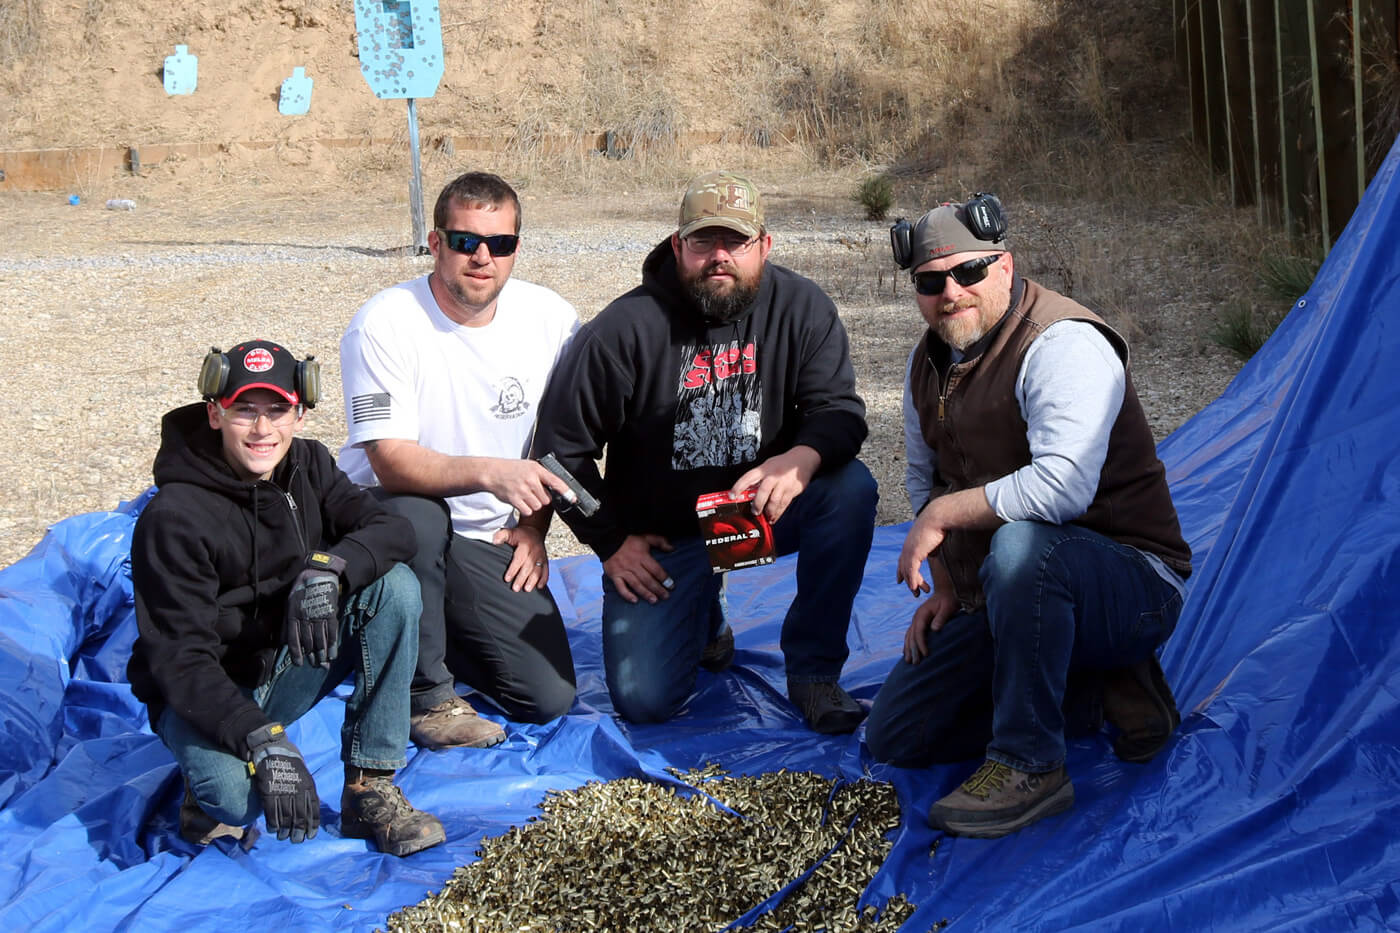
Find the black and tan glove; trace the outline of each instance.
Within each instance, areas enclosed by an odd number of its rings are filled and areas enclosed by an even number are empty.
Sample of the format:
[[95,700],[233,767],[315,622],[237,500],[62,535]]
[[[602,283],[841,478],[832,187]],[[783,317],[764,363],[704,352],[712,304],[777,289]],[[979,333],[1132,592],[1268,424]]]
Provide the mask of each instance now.
[[313,665],[327,667],[338,656],[340,576],[346,566],[345,559],[317,550],[308,557],[306,568],[301,571],[289,594],[284,626],[284,640],[293,664],[300,665],[307,661]]
[[249,733],[245,740],[250,752],[249,769],[261,799],[268,830],[276,833],[278,839],[289,839],[295,844],[316,836],[319,826],[319,798],[311,775],[299,750],[287,737],[281,724],[273,723]]

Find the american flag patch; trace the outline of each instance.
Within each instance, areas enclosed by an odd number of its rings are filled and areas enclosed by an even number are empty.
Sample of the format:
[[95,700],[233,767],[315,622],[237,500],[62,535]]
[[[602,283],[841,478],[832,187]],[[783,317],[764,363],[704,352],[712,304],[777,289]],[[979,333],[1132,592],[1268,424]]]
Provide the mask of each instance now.
[[390,415],[390,395],[386,393],[374,393],[355,396],[351,398],[351,421],[355,423],[361,423],[388,419]]

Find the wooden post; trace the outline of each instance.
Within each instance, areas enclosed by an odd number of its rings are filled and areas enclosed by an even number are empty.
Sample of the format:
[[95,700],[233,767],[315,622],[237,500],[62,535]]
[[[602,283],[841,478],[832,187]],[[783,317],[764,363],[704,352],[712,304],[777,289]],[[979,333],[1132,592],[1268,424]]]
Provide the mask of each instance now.
[[1366,172],[1363,88],[1363,67],[1361,45],[1362,17],[1360,0],[1352,0],[1351,8],[1352,20],[1352,57],[1353,91],[1355,122],[1355,142],[1357,175],[1356,188],[1357,194],[1356,203],[1359,204],[1366,188]]
[[1250,119],[1252,131],[1256,213],[1257,222],[1262,226],[1264,222],[1263,167],[1261,155],[1260,128],[1260,114],[1258,104],[1257,67],[1255,52],[1255,26],[1253,14],[1254,0],[1245,0],[1250,98]]
[[1172,24],[1173,46],[1173,57],[1178,66],[1180,66],[1181,60],[1181,45],[1179,41],[1179,30],[1178,5],[1183,0],[1172,0]]
[[1209,70],[1207,52],[1209,45],[1207,38],[1205,19],[1204,0],[1198,0],[1197,6],[1200,41],[1200,61],[1203,112],[1205,129],[1205,141],[1208,158],[1213,165],[1214,153],[1210,99],[1210,91]]
[[1321,108],[1321,88],[1314,0],[1307,0],[1306,4],[1311,73],[1312,105],[1316,138],[1316,153],[1324,256],[1330,253],[1331,241],[1328,202],[1328,191],[1324,132]]
[[[1373,33],[1377,38],[1380,54],[1388,56],[1393,68],[1400,65],[1400,0],[1372,0],[1370,14],[1375,27]],[[1382,138],[1374,139],[1367,156],[1368,173],[1371,178],[1379,171],[1395,141]]]
[[1234,181],[1232,185],[1235,203],[1240,206],[1258,202],[1260,160],[1255,115],[1252,31],[1254,0],[1217,0],[1217,9],[1220,21],[1221,83],[1224,96],[1227,128],[1227,150]]
[[1204,98],[1199,71],[1194,64],[1197,56],[1193,52],[1196,46],[1191,27],[1191,0],[1183,0],[1182,39],[1186,64],[1185,71],[1188,81],[1188,90],[1190,97],[1191,129],[1193,144],[1199,147],[1205,135],[1204,126]]
[[1227,30],[1223,0],[1216,0],[1216,10],[1219,40],[1222,98],[1224,107],[1225,143],[1225,156],[1228,169],[1231,201],[1232,205],[1238,206],[1235,164],[1233,118],[1230,89],[1230,73],[1227,50],[1227,34],[1233,30]]
[[1288,185],[1289,179],[1288,162],[1287,125],[1285,103],[1285,87],[1284,78],[1285,62],[1283,54],[1282,34],[1283,22],[1280,9],[1280,0],[1274,0],[1275,64],[1276,68],[1278,113],[1280,168],[1280,197],[1283,208],[1284,227],[1289,237],[1294,234],[1291,206],[1291,195]]
[[1190,93],[1192,141],[1206,152],[1213,171],[1227,174],[1232,202],[1241,206],[1254,198],[1258,223],[1281,223],[1290,236],[1316,237],[1325,255],[1362,199],[1369,175],[1378,169],[1389,139],[1374,131],[1379,109],[1390,101],[1371,84],[1376,63],[1392,69],[1400,52],[1400,0],[1201,0],[1172,0],[1173,48]]

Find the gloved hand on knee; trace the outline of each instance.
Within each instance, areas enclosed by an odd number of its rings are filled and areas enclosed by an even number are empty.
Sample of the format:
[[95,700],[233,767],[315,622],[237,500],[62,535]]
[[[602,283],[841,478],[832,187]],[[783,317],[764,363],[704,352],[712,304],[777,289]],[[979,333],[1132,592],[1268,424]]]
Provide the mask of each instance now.
[[289,594],[284,627],[284,640],[293,663],[300,666],[305,660],[316,666],[327,667],[338,656],[340,575],[347,565],[343,558],[317,551],[311,554],[307,562],[308,566],[298,576]]
[[246,740],[249,751],[249,769],[262,802],[267,826],[280,839],[290,839],[294,844],[316,836],[319,826],[319,798],[311,775],[299,750],[287,737],[281,724],[273,723],[249,733]]

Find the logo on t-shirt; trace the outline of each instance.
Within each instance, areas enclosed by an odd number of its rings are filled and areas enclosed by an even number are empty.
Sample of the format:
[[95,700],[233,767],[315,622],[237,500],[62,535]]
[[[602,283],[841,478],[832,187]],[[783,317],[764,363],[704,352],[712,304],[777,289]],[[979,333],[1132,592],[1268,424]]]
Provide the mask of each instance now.
[[490,409],[498,419],[506,420],[518,418],[527,413],[530,403],[526,400],[524,386],[519,380],[513,377],[506,377],[497,386],[498,400]]
[[678,470],[748,463],[755,460],[762,443],[761,411],[762,389],[757,367],[757,351],[752,342],[741,347],[737,340],[725,344],[683,347],[673,431],[672,468]]

